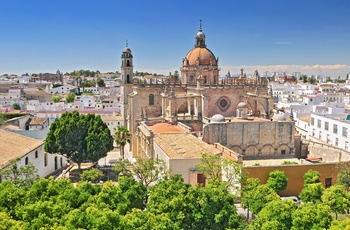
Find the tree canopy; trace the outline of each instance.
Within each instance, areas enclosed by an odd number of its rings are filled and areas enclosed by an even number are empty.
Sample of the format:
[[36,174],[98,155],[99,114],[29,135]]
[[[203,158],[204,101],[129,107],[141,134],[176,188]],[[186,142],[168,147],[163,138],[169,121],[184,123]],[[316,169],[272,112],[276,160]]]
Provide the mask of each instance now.
[[266,183],[267,186],[271,188],[276,192],[278,192],[286,189],[288,181],[288,178],[286,177],[284,172],[277,170],[275,170],[269,173],[269,177]]
[[51,124],[49,132],[46,138],[44,147],[46,152],[53,153],[58,153],[77,163],[80,169],[80,164],[85,161],[96,162],[103,157],[105,157],[109,151],[113,149],[113,138],[110,134],[110,131],[106,124],[102,121],[100,115],[96,116],[92,114],[82,115],[75,111],[71,113],[67,112],[63,113],[61,117],[57,119]]

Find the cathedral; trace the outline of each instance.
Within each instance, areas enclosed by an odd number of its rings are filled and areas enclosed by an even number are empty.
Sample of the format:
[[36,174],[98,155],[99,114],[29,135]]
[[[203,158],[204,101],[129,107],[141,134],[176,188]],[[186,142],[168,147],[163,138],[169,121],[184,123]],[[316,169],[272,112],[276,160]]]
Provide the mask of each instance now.
[[[247,78],[242,68],[240,74],[237,78],[224,79],[220,78],[219,58],[206,46],[206,37],[200,24],[199,30],[195,36],[195,45],[185,56],[182,60],[181,74],[179,78],[170,77],[165,80],[150,79],[149,81],[142,81],[134,79],[133,74],[134,68],[132,50],[128,47],[124,48],[121,57],[121,90],[122,114],[125,124],[132,135],[130,150],[134,157],[152,157],[152,139],[146,135],[147,127],[161,123],[184,126],[188,132],[198,137],[209,136],[202,133],[210,122],[215,123],[217,116],[225,122],[236,119],[248,121],[257,118],[269,121],[273,107],[273,99],[268,93],[268,82],[260,78],[257,70],[252,78]],[[244,155],[246,151],[232,148]],[[148,142],[147,145],[139,142]]]

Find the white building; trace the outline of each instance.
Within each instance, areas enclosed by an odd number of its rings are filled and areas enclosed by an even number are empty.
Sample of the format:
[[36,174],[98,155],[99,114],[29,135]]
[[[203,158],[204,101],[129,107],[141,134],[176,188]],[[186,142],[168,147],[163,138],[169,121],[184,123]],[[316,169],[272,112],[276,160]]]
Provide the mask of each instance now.
[[1,145],[0,152],[0,168],[6,168],[9,164],[10,160],[14,160],[19,159],[18,163],[17,163],[19,167],[27,165],[31,163],[37,170],[39,177],[45,177],[51,174],[66,165],[66,159],[64,156],[56,154],[49,154],[44,151],[44,141],[17,134],[4,130],[0,130],[0,141]]
[[339,114],[322,114],[312,113],[311,115],[310,126],[308,132],[309,134],[309,138],[314,140],[321,141],[342,149],[349,152],[350,122],[350,115],[344,114],[345,113]]

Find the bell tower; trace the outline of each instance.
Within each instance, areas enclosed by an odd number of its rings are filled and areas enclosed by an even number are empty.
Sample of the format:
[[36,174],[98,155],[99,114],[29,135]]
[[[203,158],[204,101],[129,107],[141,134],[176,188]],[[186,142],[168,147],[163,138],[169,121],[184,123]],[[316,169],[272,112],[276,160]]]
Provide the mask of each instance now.
[[133,82],[133,56],[131,50],[128,46],[128,42],[126,42],[126,46],[123,50],[121,57],[122,62],[121,67],[121,75],[122,83],[125,84],[132,84]]

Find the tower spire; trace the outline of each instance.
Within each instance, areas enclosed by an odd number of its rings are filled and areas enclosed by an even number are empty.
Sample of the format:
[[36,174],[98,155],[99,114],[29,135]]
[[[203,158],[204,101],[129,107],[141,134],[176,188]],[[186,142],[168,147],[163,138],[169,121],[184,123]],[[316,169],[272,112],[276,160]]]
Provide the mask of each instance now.
[[200,26],[199,31],[202,32],[202,19],[200,19]]
[[128,40],[126,40],[126,47],[128,47]]

